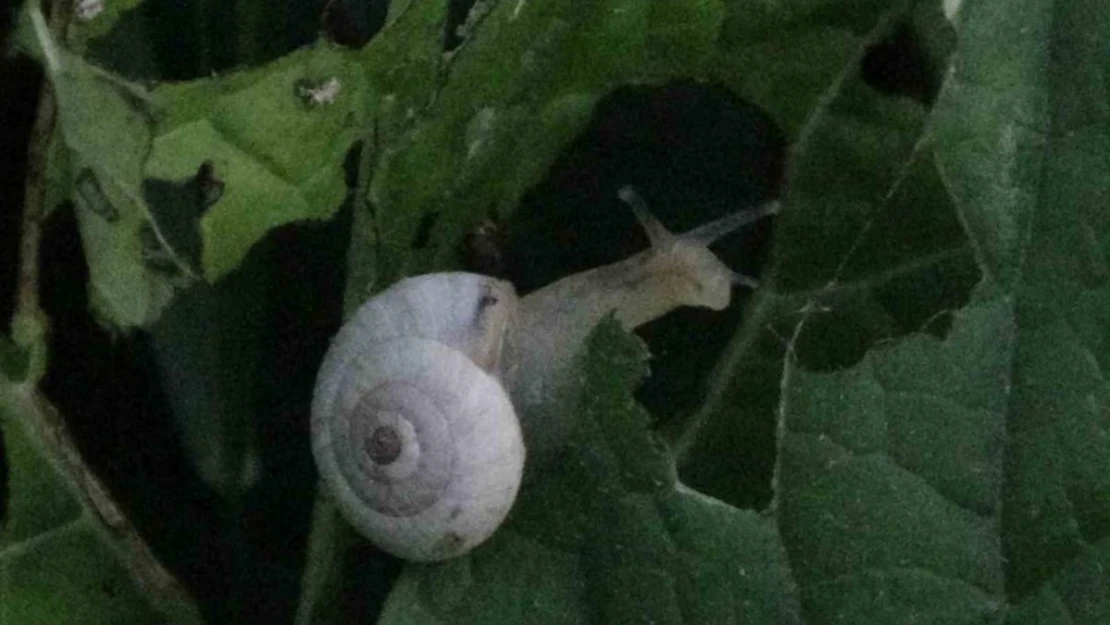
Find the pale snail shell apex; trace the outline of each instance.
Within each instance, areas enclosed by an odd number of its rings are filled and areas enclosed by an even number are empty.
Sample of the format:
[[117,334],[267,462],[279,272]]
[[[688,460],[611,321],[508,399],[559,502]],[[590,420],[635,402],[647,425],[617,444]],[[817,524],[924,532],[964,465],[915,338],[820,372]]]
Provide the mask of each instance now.
[[523,439],[512,403],[494,372],[502,338],[517,303],[511,284],[475,274],[431,274],[402,281],[365,303],[339,332],[320,369],[312,410],[313,453],[323,480],[344,516],[364,535],[385,550],[408,560],[431,561],[460,555],[488,538],[508,514],[520,484],[524,459]]

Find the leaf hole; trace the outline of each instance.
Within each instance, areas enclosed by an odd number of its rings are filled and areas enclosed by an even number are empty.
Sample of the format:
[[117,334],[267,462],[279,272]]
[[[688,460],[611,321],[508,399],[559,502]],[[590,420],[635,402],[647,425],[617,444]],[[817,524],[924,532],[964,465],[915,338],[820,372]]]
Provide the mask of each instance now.
[[343,163],[344,181],[347,188],[352,191],[357,191],[361,160],[364,144],[363,140],[359,140],[354,142],[345,154]]
[[424,249],[428,247],[431,239],[431,234],[440,216],[440,211],[428,211],[423,214],[419,223],[411,245],[413,249]]
[[200,228],[200,220],[210,207],[220,199],[226,187],[218,177],[219,163],[204,161],[197,164],[196,174],[179,180],[145,179],[140,188],[151,213],[152,223],[142,230],[144,252],[149,262],[165,268],[167,272],[180,272],[177,262],[183,262],[194,272],[199,273],[201,269],[203,243]]
[[91,61],[132,81],[152,80],[169,81],[191,80],[242,67],[261,65],[311,43],[318,37],[319,7],[318,2],[211,2],[207,0],[180,0],[172,2],[144,2],[120,15],[108,33],[88,42],[87,56]]
[[863,81],[873,88],[889,95],[910,97],[929,107],[933,104],[941,86],[946,69],[949,53],[954,45],[955,36],[949,23],[938,15],[917,15],[897,24],[886,37],[869,47],[861,63],[861,76]]
[[328,0],[321,15],[321,28],[325,36],[332,41],[348,48],[359,49],[363,47],[384,27],[390,6],[390,0]]
[[463,29],[475,5],[487,2],[487,0],[450,0],[447,9],[447,18],[444,25],[444,36],[443,47],[445,52],[453,51],[461,44],[464,39]]

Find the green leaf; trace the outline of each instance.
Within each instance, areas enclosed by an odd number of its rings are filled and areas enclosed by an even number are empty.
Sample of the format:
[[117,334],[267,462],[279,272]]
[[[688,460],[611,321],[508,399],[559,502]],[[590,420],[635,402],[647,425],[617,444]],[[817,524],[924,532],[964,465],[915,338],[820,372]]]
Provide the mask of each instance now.
[[867,38],[886,15],[902,15],[911,3],[880,0],[853,0],[833,2],[819,0],[763,4],[735,1],[725,3],[726,16],[718,34],[716,56],[710,61],[711,76],[729,86],[736,92],[769,112],[791,137],[796,137],[831,88],[835,88],[837,78],[859,58]]
[[94,167],[87,167],[83,155],[78,162],[73,196],[83,248],[89,265],[90,307],[103,319],[113,325],[126,328],[145,325],[156,319],[172,297],[177,286],[189,282],[187,261],[174,253],[152,223],[150,215],[139,193],[139,187],[127,188],[111,178],[99,176]]
[[[352,54],[323,41],[261,68],[226,76],[176,85],[163,85],[153,95],[165,104],[144,175],[167,182],[193,178],[202,164],[209,160],[225,186],[221,199],[200,218],[203,275],[212,282],[234,269],[255,243],[274,227],[300,220],[329,218],[338,209],[346,194],[342,165],[344,154],[365,131],[362,126],[372,105],[368,85]],[[332,97],[325,95],[331,84],[336,89]],[[314,102],[311,93],[322,93]]]
[[86,156],[91,166],[102,176],[127,189],[136,188],[141,180],[143,164],[150,150],[151,121],[147,97],[141,87],[124,82],[70,54],[62,53],[63,68],[53,76],[64,134],[67,142],[75,151]]
[[[72,18],[64,40],[68,50],[102,67],[109,68],[115,73],[132,80],[157,77],[154,49],[157,45],[158,31],[152,28],[145,20],[135,19],[141,12],[146,0],[119,0],[111,2],[99,2],[99,11],[89,19]],[[184,25],[177,23],[172,28],[182,29]]]
[[[1102,3],[1081,1],[1054,3],[1028,1],[1019,3],[983,2],[964,6],[958,16],[961,35],[968,43],[938,106],[938,159],[984,272],[1014,296],[1016,344],[1006,389],[1010,389],[1001,532],[1008,596],[1016,607],[1014,622],[1097,622],[1110,618],[1110,450],[1107,437],[1110,392],[1105,376],[1107,339],[1110,335],[1110,267],[1106,253],[1110,237],[1104,202],[1110,189],[1110,127],[1106,115],[1105,82],[1110,73],[1110,13]],[[1017,53],[1005,54],[997,47],[1003,42]]]
[[[966,254],[967,242],[944,186],[928,153],[920,153],[922,144],[929,139],[928,106],[918,99],[890,97],[863,80],[861,66],[866,49],[859,49],[860,57],[831,88],[826,102],[814,109],[788,164],[790,182],[785,191],[784,203],[791,207],[790,218],[784,220],[778,235],[784,243],[775,266],[776,291],[789,292],[826,287],[830,281],[865,287],[884,281],[883,275],[922,262],[936,265],[941,254]],[[940,56],[931,62],[944,66],[954,44],[951,29],[937,8],[926,3],[892,10],[867,38],[877,42],[892,35],[903,23],[931,36]]]
[[[735,389],[724,391],[690,455],[696,468],[718,462],[704,453],[716,448],[737,471],[737,441],[745,437],[736,405],[766,406],[764,385],[784,389],[775,507],[805,616],[815,622],[958,622],[1100,622],[1107,618],[1107,476],[1105,352],[1107,319],[1104,200],[1107,188],[1102,103],[1089,89],[1105,72],[1107,18],[1096,19],[1090,4],[1079,2],[1051,12],[1047,4],[982,3],[965,7],[959,26],[965,43],[931,120],[910,101],[879,98],[849,78],[814,116],[795,150],[784,215],[779,224],[776,288],[810,288],[804,302],[775,295],[755,309],[752,325],[783,329],[783,314],[801,310],[807,321],[790,345],[795,358],[785,382],[775,373],[774,343],[745,328],[738,344],[746,353],[732,360]],[[971,304],[964,307],[959,289],[984,276]],[[941,341],[916,335],[890,342],[890,338],[921,330],[946,337]],[[1057,81],[1050,76],[1081,71],[1085,80]],[[1048,40],[1067,53],[1067,62],[1050,55]],[[919,9],[914,20],[937,21]],[[1010,55],[1012,41],[1027,42]]]
[[[775,223],[775,251],[768,284],[748,304],[748,314],[716,368],[705,404],[677,430],[680,473],[692,486],[736,505],[762,507],[770,503],[778,407],[787,338],[793,335],[799,317],[813,311],[793,347],[804,367],[819,371],[853,366],[875,345],[918,332],[944,334],[952,311],[965,305],[981,276],[956,212],[927,146],[931,138],[929,108],[918,98],[892,97],[865,82],[861,68],[871,46],[859,46],[856,59],[836,78],[802,130],[788,160],[783,212]],[[926,4],[895,6],[864,39],[875,46],[905,28],[913,28],[936,53],[929,61],[940,73],[953,49],[952,31],[936,6]]]
[[[57,50],[43,27],[39,36],[52,54],[51,76],[57,99],[62,136],[73,154],[71,159],[52,158],[49,167],[51,187],[64,183],[72,175],[80,230],[90,275],[90,302],[103,319],[122,328],[140,325],[155,319],[172,295],[175,285],[188,278],[191,269],[168,245],[151,218],[141,194],[142,169],[150,149],[152,122],[151,104],[144,89],[124,81],[63,50]],[[57,197],[61,189],[51,188],[47,198]],[[152,255],[165,260],[157,265],[151,262]]]
[[[807,618],[820,622],[902,622],[911,614],[916,622],[1097,623],[1110,616],[1110,577],[1106,576],[1110,521],[1110,448],[1106,444],[1107,391],[1102,354],[1110,327],[1102,198],[1108,190],[1104,104],[1090,93],[1091,77],[1105,75],[1110,18],[1083,1],[1061,4],[981,2],[964,5],[957,20],[963,43],[934,113],[934,130],[916,150],[931,150],[984,278],[971,303],[956,314],[944,341],[913,336],[869,351],[859,364],[835,373],[817,373],[793,361],[785,381],[776,498],[780,525]],[[1079,71],[1085,79],[1056,79]]]
[[996,620],[1005,606],[1002,558],[998,540],[998,497],[1002,480],[1002,453],[1005,447],[1006,377],[1013,349],[1012,304],[1003,297],[976,303],[958,313],[946,341],[918,336],[869,353],[859,365],[840,372],[820,374],[790,366],[786,371],[779,443],[777,519],[807,614],[832,622],[903,622],[908,613],[920,622],[975,623]]
[[[0,622],[50,625],[58,623],[91,624],[118,622],[159,624],[167,621],[144,596],[105,539],[95,517],[81,505],[71,489],[42,453],[40,434],[33,429],[29,415],[25,413],[27,390],[0,378],[0,427],[8,473],[6,511],[0,526]],[[176,622],[197,622],[183,616]]]
[[509,520],[489,542],[471,555],[437,566],[408,567],[391,596],[381,623],[574,623],[592,620],[608,623],[783,623],[797,619],[780,546],[773,528],[754,513],[738,510],[677,484],[668,452],[648,429],[647,413],[633,400],[632,390],[646,372],[647,353],[642,343],[626,334],[611,318],[595,329],[581,363],[582,378],[575,427],[564,454],[545,474],[528,477]]

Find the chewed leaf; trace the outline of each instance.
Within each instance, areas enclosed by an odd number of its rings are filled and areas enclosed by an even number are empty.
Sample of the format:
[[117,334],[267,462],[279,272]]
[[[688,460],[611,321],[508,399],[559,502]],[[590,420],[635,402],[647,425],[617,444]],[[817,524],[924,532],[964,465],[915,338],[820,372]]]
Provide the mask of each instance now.
[[153,226],[145,205],[137,191],[123,187],[110,177],[95,177],[91,168],[84,168],[84,178],[79,177],[74,199],[81,238],[90,273],[90,304],[98,315],[111,324],[123,327],[143,326],[155,320],[172,297],[176,287],[190,280],[189,270],[180,257],[168,248]]
[[223,184],[223,193],[200,220],[203,274],[212,281],[234,269],[254,243],[276,226],[300,220],[328,218],[337,210],[347,193],[342,167],[343,157],[354,141],[368,131],[364,121],[369,103],[365,79],[346,51],[322,42],[315,47],[303,50],[259,69],[185,84],[164,86],[155,92],[168,106],[144,172],[147,177],[167,181],[179,181],[195,175],[202,163],[211,162]]
[[[203,162],[210,161],[226,186],[218,201],[192,224],[204,245],[201,255],[204,274],[210,279],[216,279],[234,268],[254,243],[273,227],[301,219],[326,217],[342,200],[345,190],[340,176],[337,185],[329,185],[319,196],[315,205],[309,204],[307,191],[290,183],[225,139],[207,120],[199,120],[158,138],[147,171],[148,176],[165,184],[194,176]],[[336,182],[331,175],[325,182]],[[157,187],[152,181],[147,188]],[[307,190],[314,191],[309,183]]]
[[469,556],[434,567],[408,568],[393,592],[380,622],[491,623],[516,622],[547,623],[598,622],[714,623],[725,613],[737,622],[768,623],[794,622],[798,608],[786,592],[790,584],[774,529],[754,512],[739,510],[684,487],[675,480],[671,458],[649,429],[648,415],[633,399],[632,390],[645,374],[647,353],[642,342],[624,332],[612,317],[595,329],[580,363],[582,373],[575,427],[560,461],[523,489],[509,522],[488,542]]
[[[902,609],[942,622],[981,622],[996,614],[1004,602],[1001,549],[996,534],[1004,448],[1006,393],[998,372],[1007,371],[1013,346],[1012,303],[1002,298],[977,303],[959,313],[945,342],[921,335],[870,353],[855,369],[819,375],[789,363],[783,400],[778,481],[777,522],[799,583],[805,588],[807,609],[820,614],[853,614],[852,622],[874,612],[875,596],[895,596]],[[953,603],[935,601],[937,592]]]
[[[123,80],[54,45],[38,10],[30,11],[44,53],[57,98],[62,140],[73,154],[65,161],[73,175],[73,198],[90,275],[90,305],[105,322],[122,327],[142,326],[154,320],[172,296],[176,285],[189,281],[192,271],[160,234],[141,195],[144,163],[150,153],[155,105],[144,88]],[[64,161],[54,158],[51,167],[52,177],[65,182],[58,168]],[[160,268],[146,261],[152,248],[163,258]],[[51,190],[52,203],[60,189]]]

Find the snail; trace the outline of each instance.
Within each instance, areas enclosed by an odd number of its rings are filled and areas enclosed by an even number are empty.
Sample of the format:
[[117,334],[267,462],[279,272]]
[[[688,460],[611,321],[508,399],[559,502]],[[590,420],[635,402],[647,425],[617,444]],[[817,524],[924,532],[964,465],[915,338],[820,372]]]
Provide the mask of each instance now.
[[493,277],[461,272],[428,274],[404,279],[364,303],[336,335],[319,371],[312,404],[312,449],[322,479],[343,514],[359,532],[386,551],[411,561],[436,561],[461,555],[490,537],[508,514],[522,481],[526,444],[530,461],[549,462],[572,424],[572,364],[592,329],[609,313],[630,329],[681,306],[728,307],[733,284],[755,286],[755,281],[730,270],[707,247],[722,235],[777,211],[776,203],[737,213],[682,234],[670,233],[649,211],[643,200],[628,186],[619,192],[647,233],[652,247],[623,261],[575,274],[518,299],[512,284]]

